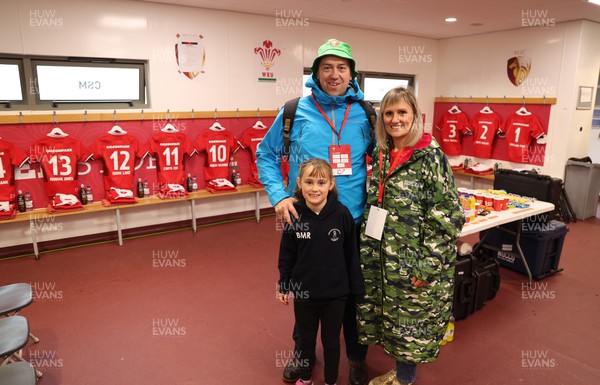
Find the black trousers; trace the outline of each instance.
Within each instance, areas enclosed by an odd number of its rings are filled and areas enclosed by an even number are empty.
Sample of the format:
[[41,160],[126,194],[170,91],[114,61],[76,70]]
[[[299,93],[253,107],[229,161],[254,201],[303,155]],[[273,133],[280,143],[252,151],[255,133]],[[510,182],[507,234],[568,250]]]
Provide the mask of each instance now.
[[321,329],[321,338],[324,355],[324,375],[326,384],[335,384],[337,380],[340,355],[340,342],[339,338],[346,305],[346,297],[328,300],[312,300],[294,301],[295,324],[298,332],[298,351],[300,359],[300,378],[304,380],[310,379],[312,371],[316,358],[316,341],[320,321]]
[[[354,296],[348,295],[344,314],[343,325],[343,331],[346,348],[346,355],[349,360],[356,361],[365,361],[368,350],[368,345],[363,345],[358,343],[358,332],[356,314],[356,301]],[[293,329],[292,337],[296,346],[294,348],[297,353],[299,351],[298,340],[298,334],[296,324]],[[360,239],[360,232],[361,226],[357,224],[356,229],[357,237],[357,241]],[[359,247],[358,242],[357,243],[357,248]]]

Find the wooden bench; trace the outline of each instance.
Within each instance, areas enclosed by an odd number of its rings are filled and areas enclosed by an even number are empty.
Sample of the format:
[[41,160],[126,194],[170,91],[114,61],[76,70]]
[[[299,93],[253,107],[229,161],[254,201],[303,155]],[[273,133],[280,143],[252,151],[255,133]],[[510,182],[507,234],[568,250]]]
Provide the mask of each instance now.
[[216,193],[212,193],[206,190],[200,190],[196,192],[189,193],[188,197],[183,198],[165,199],[161,199],[156,195],[144,198],[137,198],[137,203],[131,204],[114,205],[106,207],[99,201],[83,206],[83,210],[79,210],[51,213],[45,208],[39,208],[28,212],[18,213],[15,218],[8,220],[0,221],[0,224],[14,223],[19,222],[28,222],[30,226],[33,247],[35,258],[39,260],[39,254],[37,236],[37,228],[33,222],[48,218],[52,218],[97,213],[107,211],[113,211],[115,214],[115,220],[118,237],[118,244],[123,246],[123,240],[121,224],[121,211],[131,208],[137,208],[146,206],[180,202],[189,202],[190,204],[192,227],[194,234],[197,230],[195,201],[202,200],[211,198],[244,194],[254,194],[255,198],[255,215],[257,222],[260,221],[259,193],[265,190],[249,185],[241,185],[236,187],[236,191],[229,191]]

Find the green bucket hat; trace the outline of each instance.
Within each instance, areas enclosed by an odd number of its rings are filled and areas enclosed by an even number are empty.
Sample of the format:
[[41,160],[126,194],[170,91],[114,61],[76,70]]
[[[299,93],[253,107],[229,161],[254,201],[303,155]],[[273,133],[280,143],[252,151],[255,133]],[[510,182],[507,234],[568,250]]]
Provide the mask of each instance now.
[[311,70],[314,77],[318,70],[319,63],[321,58],[325,56],[331,55],[347,59],[350,61],[351,70],[353,75],[352,76],[353,80],[358,73],[355,68],[355,62],[352,56],[352,52],[351,48],[347,43],[340,41],[336,39],[329,39],[326,43],[319,47],[318,54],[313,63]]

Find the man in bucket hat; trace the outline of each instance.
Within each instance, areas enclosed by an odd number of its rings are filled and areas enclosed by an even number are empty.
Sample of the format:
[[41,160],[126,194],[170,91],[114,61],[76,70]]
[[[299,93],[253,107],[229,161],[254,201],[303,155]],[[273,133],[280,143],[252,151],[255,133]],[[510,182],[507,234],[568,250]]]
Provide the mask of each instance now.
[[[356,80],[357,71],[351,48],[347,43],[331,38],[320,47],[311,68],[313,74],[304,85],[312,90],[312,95],[300,98],[289,137],[289,152],[285,153],[282,108],[257,150],[257,165],[260,179],[276,212],[277,219],[291,224],[291,216],[299,217],[293,205],[296,200],[293,196],[300,163],[311,158],[327,159],[332,166],[340,201],[351,211],[359,231],[366,204],[366,178],[367,174],[366,155],[372,151],[374,145],[368,116],[358,102],[363,100],[364,95]],[[364,385],[367,381],[367,369],[365,361],[368,346],[359,344],[356,323],[356,299],[349,294],[344,315],[343,330],[350,370],[349,379],[350,385]],[[282,373],[285,382],[299,381],[300,369],[296,360],[291,360]],[[289,173],[286,184],[281,169],[281,162],[284,157],[289,163]],[[294,326],[295,356],[297,357],[298,335]],[[347,162],[337,163],[332,161],[333,157],[348,158]]]

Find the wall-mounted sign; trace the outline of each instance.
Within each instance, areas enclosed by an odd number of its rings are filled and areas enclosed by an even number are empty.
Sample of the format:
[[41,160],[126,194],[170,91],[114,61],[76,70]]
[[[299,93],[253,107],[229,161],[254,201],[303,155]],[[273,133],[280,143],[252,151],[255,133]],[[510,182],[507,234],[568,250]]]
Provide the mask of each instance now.
[[205,55],[205,50],[202,43],[203,35],[194,35],[176,34],[178,40],[175,46],[175,54],[177,63],[179,68],[178,72],[183,74],[190,79],[197,77],[200,73],[204,73]]
[[269,40],[264,40],[261,46],[254,48],[254,53],[259,56],[260,59],[259,64],[260,62],[258,81],[264,81],[275,82],[276,80],[275,71],[272,69],[275,65],[275,57],[281,55],[281,51],[278,49],[273,47],[273,43]]
[[593,87],[584,86],[580,86],[579,91],[576,109],[581,110],[588,110],[592,108],[593,94]]
[[531,62],[530,58],[526,56],[519,55],[508,59],[507,64],[507,74],[510,81],[514,86],[518,86],[522,84],[528,76],[531,68]]

